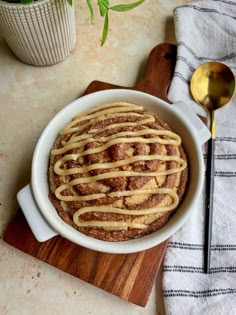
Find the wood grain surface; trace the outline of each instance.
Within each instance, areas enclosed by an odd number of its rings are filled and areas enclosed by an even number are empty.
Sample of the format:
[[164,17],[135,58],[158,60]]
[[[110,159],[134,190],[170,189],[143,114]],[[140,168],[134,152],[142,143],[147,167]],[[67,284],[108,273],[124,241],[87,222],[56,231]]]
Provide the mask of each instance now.
[[[128,254],[110,254],[102,253],[84,248],[71,242],[60,236],[56,236],[48,241],[41,243],[36,240],[31,231],[20,208],[13,220],[9,225],[3,237],[4,241],[16,248],[61,270],[130,302],[144,307],[147,302],[164,255],[168,240],[159,245],[143,252]],[[93,81],[87,88],[83,94],[88,94],[100,90],[118,88],[127,88],[142,91],[153,95],[167,101],[167,91],[171,81],[175,64],[176,52],[176,46],[169,44],[161,44],[153,48],[150,54],[146,64],[145,72],[140,82],[134,87],[123,87],[110,84],[105,82]]]

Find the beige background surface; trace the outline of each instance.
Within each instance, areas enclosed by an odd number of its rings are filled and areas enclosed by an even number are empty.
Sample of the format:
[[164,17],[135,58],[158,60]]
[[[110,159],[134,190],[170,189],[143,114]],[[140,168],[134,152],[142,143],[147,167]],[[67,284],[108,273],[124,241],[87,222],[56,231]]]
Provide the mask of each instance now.
[[[103,21],[100,17],[98,11],[95,12],[94,24],[91,25],[85,1],[75,0],[77,37],[77,44],[75,50],[64,62],[50,67],[38,68],[23,64],[15,58],[1,37],[0,29],[0,234],[1,236],[18,208],[16,197],[17,191],[30,181],[30,173],[31,161],[35,144],[43,129],[54,115],[67,104],[79,97],[90,82],[96,79],[124,86],[131,86],[135,84],[149,54],[152,48],[159,43],[166,42],[175,43],[174,30],[172,12],[175,7],[189,1],[171,0],[146,0],[144,4],[132,11],[124,13],[111,12],[110,31],[106,44],[101,48],[100,43]],[[59,315],[63,314],[102,315],[149,315],[164,314],[161,295],[161,274],[159,275],[147,305],[143,308],[130,304],[105,292],[26,255],[12,248],[0,239],[0,314],[4,315],[9,314]],[[113,4],[133,1],[112,1]]]

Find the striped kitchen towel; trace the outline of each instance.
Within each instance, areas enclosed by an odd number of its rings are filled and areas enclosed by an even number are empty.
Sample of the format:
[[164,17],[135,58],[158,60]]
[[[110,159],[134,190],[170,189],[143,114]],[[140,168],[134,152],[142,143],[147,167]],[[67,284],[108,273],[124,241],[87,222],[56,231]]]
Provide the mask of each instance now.
[[[213,315],[236,314],[236,102],[235,98],[225,107],[216,112],[217,137],[215,148],[215,177],[213,227],[211,261],[211,274],[205,274],[203,261],[204,253],[204,222],[205,218],[204,201],[204,191],[188,222],[170,239],[164,261],[163,272],[163,290],[166,314],[181,315],[181,314],[192,315],[198,314],[205,315]],[[214,0],[193,2],[177,7],[174,12],[174,17],[177,45],[177,61],[173,79],[168,96],[173,102],[181,100],[193,104],[189,89],[189,84],[192,73],[200,64],[210,61],[219,61],[228,65],[235,74],[236,70],[236,1]],[[193,109],[199,111],[199,106],[194,103]]]

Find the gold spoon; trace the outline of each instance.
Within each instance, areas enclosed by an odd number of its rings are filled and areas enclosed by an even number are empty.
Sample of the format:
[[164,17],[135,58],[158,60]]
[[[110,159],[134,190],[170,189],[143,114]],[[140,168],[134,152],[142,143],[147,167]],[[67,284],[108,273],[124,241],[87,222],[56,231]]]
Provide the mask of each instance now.
[[193,73],[190,84],[190,90],[193,97],[196,102],[208,110],[210,118],[210,127],[211,137],[208,142],[208,146],[206,170],[206,219],[205,242],[205,253],[204,257],[205,263],[205,272],[209,274],[210,270],[211,244],[212,227],[213,205],[214,177],[214,150],[216,134],[215,111],[224,106],[230,101],[234,93],[235,87],[235,78],[231,70],[225,65],[219,62],[208,62],[198,67]]

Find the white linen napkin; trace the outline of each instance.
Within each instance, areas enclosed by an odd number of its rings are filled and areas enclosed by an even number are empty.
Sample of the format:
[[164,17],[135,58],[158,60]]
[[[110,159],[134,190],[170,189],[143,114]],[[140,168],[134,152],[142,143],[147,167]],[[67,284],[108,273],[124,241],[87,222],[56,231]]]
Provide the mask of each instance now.
[[[211,260],[211,274],[204,274],[204,224],[205,220],[204,197],[204,191],[188,222],[170,239],[164,261],[163,278],[163,290],[166,314],[180,315],[185,314],[217,315],[236,314],[236,122],[236,102],[235,97],[229,104],[216,112],[217,136],[215,146],[215,176],[213,226]],[[189,89],[189,83],[192,73],[200,64],[210,61],[219,61],[228,65],[235,74],[236,70],[236,1],[229,1],[214,0],[194,2],[178,7],[174,11],[174,17],[177,45],[177,61],[173,79],[168,96],[173,102],[181,100],[193,104]],[[199,109],[195,102],[194,110]]]

